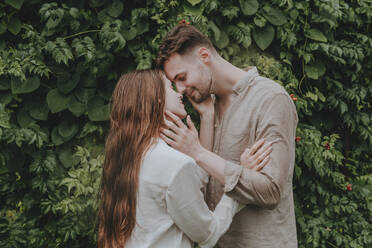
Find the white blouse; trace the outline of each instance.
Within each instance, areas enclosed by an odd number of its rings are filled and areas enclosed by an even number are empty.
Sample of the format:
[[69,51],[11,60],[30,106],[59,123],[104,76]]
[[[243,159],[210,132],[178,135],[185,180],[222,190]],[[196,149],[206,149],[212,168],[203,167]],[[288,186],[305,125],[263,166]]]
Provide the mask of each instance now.
[[130,239],[124,247],[129,248],[189,248],[193,247],[193,242],[197,242],[200,247],[212,247],[216,244],[218,240],[227,230],[232,221],[233,216],[241,209],[237,201],[225,195],[221,199],[214,212],[210,211],[205,203],[203,195],[201,191],[203,184],[207,182],[207,174],[197,165],[193,159],[186,155],[177,151],[169,146],[163,140],[158,139],[156,143],[149,149],[144,158],[139,177],[139,189],[137,199],[136,220],[137,224]]

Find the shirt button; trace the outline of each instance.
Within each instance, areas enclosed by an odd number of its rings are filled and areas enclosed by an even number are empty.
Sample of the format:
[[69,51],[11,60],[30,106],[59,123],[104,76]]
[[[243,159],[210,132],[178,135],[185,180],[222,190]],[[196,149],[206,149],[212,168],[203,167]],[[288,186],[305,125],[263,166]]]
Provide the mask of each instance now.
[[217,126],[217,124],[214,124],[215,129]]

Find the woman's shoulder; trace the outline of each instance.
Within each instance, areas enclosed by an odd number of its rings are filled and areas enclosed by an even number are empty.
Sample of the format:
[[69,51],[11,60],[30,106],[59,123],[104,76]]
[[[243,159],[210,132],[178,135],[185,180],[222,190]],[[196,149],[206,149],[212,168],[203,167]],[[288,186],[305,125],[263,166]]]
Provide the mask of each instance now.
[[166,144],[162,139],[158,139],[150,148],[148,152],[146,153],[141,170],[146,174],[157,178],[154,180],[158,179],[165,183],[166,181],[170,182],[174,176],[181,172],[186,167],[190,167],[197,166],[192,158],[174,149]]

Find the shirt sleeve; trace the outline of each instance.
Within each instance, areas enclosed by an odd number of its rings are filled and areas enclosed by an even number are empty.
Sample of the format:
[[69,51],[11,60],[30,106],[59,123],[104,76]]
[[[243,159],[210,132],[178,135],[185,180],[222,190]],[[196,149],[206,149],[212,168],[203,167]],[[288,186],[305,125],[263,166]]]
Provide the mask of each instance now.
[[221,236],[226,232],[232,221],[233,216],[241,209],[241,207],[236,200],[224,195],[214,212],[210,211],[204,200],[202,193],[200,190],[201,185],[201,181],[195,169],[195,164],[189,161],[174,177],[166,192],[166,199],[167,211],[177,226],[193,241],[198,243],[202,248],[213,247]]
[[230,161],[226,161],[224,176],[225,182],[224,189],[226,194],[242,203],[251,204],[270,209],[275,208],[280,200],[284,186],[291,178],[293,174],[294,152],[294,138],[298,119],[294,104],[286,94],[279,94],[270,100],[261,117],[258,121],[256,135],[257,140],[263,138],[269,141],[274,141],[269,163],[259,172],[248,169]]

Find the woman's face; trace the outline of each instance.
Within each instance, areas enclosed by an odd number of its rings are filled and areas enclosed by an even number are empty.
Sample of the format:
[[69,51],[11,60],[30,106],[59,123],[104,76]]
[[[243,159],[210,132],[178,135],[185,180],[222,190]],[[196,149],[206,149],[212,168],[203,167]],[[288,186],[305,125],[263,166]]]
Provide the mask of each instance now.
[[165,110],[168,110],[182,119],[186,117],[187,114],[185,110],[184,105],[182,101],[182,94],[179,93],[174,90],[170,81],[169,81],[164,75],[163,80],[165,87]]

